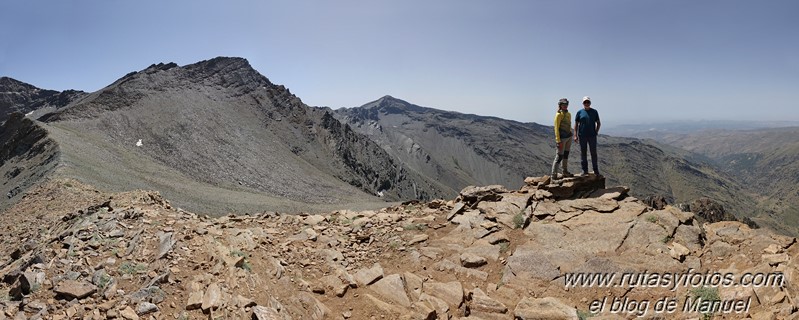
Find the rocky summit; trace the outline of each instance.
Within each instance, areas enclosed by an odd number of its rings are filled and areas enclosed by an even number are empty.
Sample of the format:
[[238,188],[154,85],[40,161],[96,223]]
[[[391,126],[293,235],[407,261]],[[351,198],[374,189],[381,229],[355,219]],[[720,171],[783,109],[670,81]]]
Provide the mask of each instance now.
[[658,210],[631,196],[627,187],[606,187],[604,178],[591,175],[552,182],[549,177],[528,177],[520,190],[511,190],[499,185],[466,187],[455,199],[411,202],[376,210],[293,215],[273,212],[211,218],[174,207],[156,191],[107,193],[74,180],[54,179],[29,190],[0,220],[0,319],[537,319],[625,319],[637,317],[671,319],[793,319],[798,318],[795,279],[798,264],[796,239],[731,221],[700,223],[693,213],[668,206]]

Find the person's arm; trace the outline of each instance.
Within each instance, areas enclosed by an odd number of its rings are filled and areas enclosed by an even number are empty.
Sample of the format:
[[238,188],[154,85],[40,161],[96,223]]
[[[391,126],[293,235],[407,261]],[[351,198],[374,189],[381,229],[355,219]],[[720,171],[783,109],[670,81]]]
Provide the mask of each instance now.
[[597,115],[596,126],[596,132],[598,135],[601,125],[601,123],[600,118],[598,112],[595,114]]
[[555,117],[554,124],[554,129],[555,133],[556,143],[560,144],[561,143],[560,132],[560,123],[562,119],[562,115],[563,116],[561,112],[557,112]]
[[579,116],[579,112],[575,115],[574,132],[573,130],[574,141],[578,141],[578,132],[579,122],[578,120]]

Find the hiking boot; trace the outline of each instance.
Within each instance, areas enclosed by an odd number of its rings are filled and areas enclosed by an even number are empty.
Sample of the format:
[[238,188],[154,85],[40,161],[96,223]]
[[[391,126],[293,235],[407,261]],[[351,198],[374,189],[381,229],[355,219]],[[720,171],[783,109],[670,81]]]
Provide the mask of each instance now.
[[562,175],[563,175],[564,178],[573,177],[574,177],[574,174],[571,173],[567,171],[564,171]]

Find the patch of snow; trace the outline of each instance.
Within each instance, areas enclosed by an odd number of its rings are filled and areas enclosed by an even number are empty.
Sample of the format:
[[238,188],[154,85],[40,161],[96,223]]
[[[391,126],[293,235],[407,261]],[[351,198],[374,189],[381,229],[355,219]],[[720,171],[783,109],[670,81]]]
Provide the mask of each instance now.
[[26,112],[25,117],[27,117],[33,114],[35,112],[33,111],[27,113]]
[[136,146],[139,147],[140,147],[144,144],[142,144],[142,139],[140,139],[136,142]]
[[377,194],[379,197],[383,197],[384,195],[382,190],[380,191],[378,191]]

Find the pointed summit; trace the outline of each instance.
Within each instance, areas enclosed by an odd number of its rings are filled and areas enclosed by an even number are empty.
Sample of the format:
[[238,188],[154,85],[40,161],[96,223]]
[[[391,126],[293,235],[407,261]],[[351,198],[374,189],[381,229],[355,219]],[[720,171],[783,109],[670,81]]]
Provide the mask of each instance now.
[[394,97],[390,95],[386,95],[371,102],[365,104],[358,108],[367,109],[372,109],[377,110],[381,112],[390,114],[395,113],[403,113],[409,111],[414,111],[419,112],[424,110],[425,108],[418,106],[404,100]]
[[0,93],[5,92],[16,92],[26,90],[39,90],[35,86],[12,78],[3,76],[4,77],[0,77]]
[[253,68],[246,59],[238,57],[217,57],[184,66],[178,66],[175,62],[153,64],[139,71],[131,72],[109,85],[91,94],[79,105],[71,106],[50,115],[43,121],[54,121],[73,118],[95,117],[104,112],[128,108],[134,105],[142,98],[151,96],[155,93],[169,90],[191,92],[191,95],[197,94],[196,88],[214,88],[227,92],[219,97],[231,98],[243,96],[254,92],[268,90],[270,96],[291,95],[285,87],[272,84],[268,79]]

